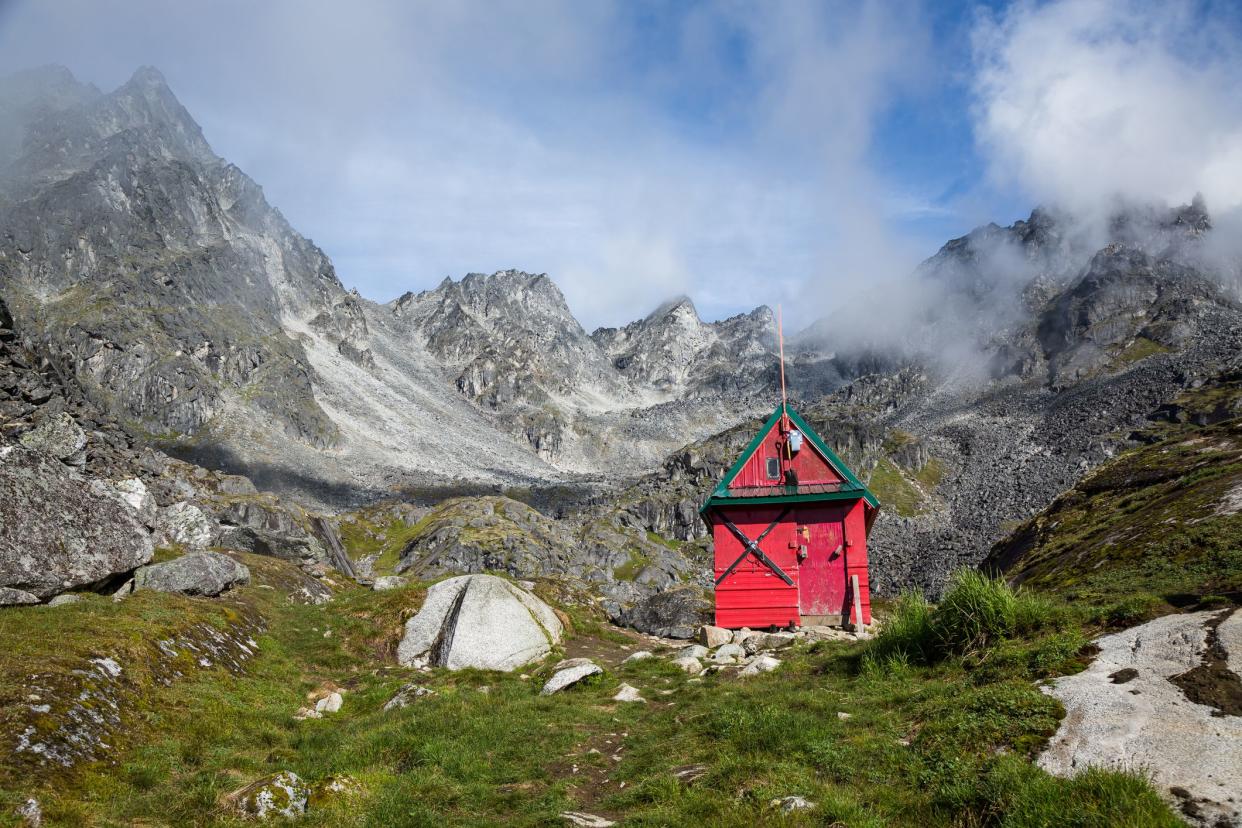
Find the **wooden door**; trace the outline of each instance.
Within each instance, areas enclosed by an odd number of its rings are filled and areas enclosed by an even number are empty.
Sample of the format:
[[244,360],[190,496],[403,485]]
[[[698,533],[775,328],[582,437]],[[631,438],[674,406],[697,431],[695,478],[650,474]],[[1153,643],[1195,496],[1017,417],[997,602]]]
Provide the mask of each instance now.
[[[765,505],[749,507],[735,507],[717,512],[714,524],[716,624],[727,628],[785,626],[798,623],[798,592],[796,584],[797,564],[793,542],[793,513],[784,506]],[[775,569],[747,550],[747,546],[723,523],[727,518],[745,538],[754,540]],[[793,582],[787,583],[781,573]]]
[[800,519],[808,522],[798,524],[798,531],[807,546],[807,556],[800,562],[799,577],[799,607],[804,623],[838,623],[847,603],[846,551],[842,517],[837,508],[818,509],[799,515]]

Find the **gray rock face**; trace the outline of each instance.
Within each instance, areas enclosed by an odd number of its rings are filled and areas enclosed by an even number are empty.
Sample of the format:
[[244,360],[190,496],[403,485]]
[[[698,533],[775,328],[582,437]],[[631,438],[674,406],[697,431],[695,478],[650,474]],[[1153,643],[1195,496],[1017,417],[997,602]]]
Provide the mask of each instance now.
[[619,612],[614,620],[623,625],[631,627],[645,633],[662,637],[688,639],[693,637],[699,627],[704,625],[710,618],[712,606],[699,587],[688,587],[656,593]]
[[235,586],[249,583],[250,573],[247,567],[229,556],[214,552],[197,552],[184,555],[174,560],[142,567],[135,574],[135,589],[180,593],[185,595],[214,597]]
[[732,632],[727,629],[710,625],[705,625],[699,628],[698,637],[699,643],[708,648],[715,648],[732,641]]
[[[327,446],[335,440],[335,428],[313,399],[310,370],[301,347],[281,328],[284,317],[334,317],[337,307],[326,299],[346,296],[323,253],[292,231],[251,180],[213,154],[197,126],[155,70],[139,70],[128,83],[109,94],[80,95],[52,116],[30,117],[17,125],[28,139],[14,157],[0,159],[9,196],[0,211],[10,232],[3,247],[7,253],[24,252],[9,270],[5,298],[46,296],[51,288],[55,299],[21,302],[20,320],[58,346],[86,387],[108,394],[121,413],[149,425],[152,432],[196,433],[227,407],[230,397],[249,385],[251,402],[284,433],[311,445]],[[54,271],[26,262],[60,262]]]
[[775,323],[772,311],[765,307],[715,323],[703,323],[690,299],[680,297],[660,306],[645,318],[619,329],[601,328],[592,333],[591,339],[604,350],[618,371],[635,383],[681,398],[725,394],[729,395],[763,393],[772,386],[774,378]]
[[154,549],[149,535],[130,509],[112,497],[95,493],[84,479],[74,476],[62,463],[26,448],[0,445],[0,586],[12,587],[45,598],[73,588],[92,585],[119,573],[129,572],[150,560]]
[[398,661],[407,666],[427,664],[455,669],[472,668],[508,671],[543,658],[561,638],[563,626],[549,606],[531,594],[497,576],[469,575],[449,579],[436,584],[428,592],[423,607],[406,625],[404,636],[398,647]]
[[132,508],[144,525],[154,528],[156,524],[158,512],[158,504],[148,490],[146,486],[140,478],[130,478],[113,482],[112,487],[126,504]]
[[157,518],[155,530],[155,540],[161,546],[179,545],[192,549],[203,549],[211,543],[214,532],[212,523],[198,506],[187,502],[179,502],[170,505],[160,512]]
[[779,667],[781,663],[779,659],[766,655],[759,655],[746,664],[738,675],[745,676],[751,676],[773,671]]
[[32,430],[21,435],[19,442],[27,448],[38,451],[70,464],[80,466],[85,462],[84,450],[87,444],[87,436],[68,413],[62,413],[45,419]]

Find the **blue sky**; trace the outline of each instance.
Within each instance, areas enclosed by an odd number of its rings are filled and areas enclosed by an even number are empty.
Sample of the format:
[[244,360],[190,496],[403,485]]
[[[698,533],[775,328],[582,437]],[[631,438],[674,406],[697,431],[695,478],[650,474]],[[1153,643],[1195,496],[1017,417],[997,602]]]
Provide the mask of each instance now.
[[546,0],[435,3],[222,0],[193,6],[153,0],[0,0],[0,71],[58,62],[107,91],[145,63],[159,67],[219,153],[251,174],[295,227],[329,252],[344,283],[379,301],[433,286],[444,277],[514,267],[552,275],[585,325],[624,324],[677,293],[689,294],[708,319],[782,302],[795,325],[829,313],[843,296],[893,283],[947,240],[985,222],[1011,223],[1039,203],[1058,203],[1087,215],[1117,195],[1179,201],[1203,189],[1211,207],[1232,208],[1242,197],[1242,106],[1230,91],[1241,78],[1237,7],[1231,4],[1086,0],[1032,3],[848,2],[677,2]]

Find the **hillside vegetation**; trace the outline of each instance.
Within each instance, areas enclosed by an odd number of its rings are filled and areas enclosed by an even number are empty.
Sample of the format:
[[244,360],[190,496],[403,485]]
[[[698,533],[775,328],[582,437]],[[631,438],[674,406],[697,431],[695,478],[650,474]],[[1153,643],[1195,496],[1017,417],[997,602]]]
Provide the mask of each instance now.
[[1188,391],[1158,413],[1160,420],[1133,436],[1145,442],[1096,470],[995,547],[984,566],[1005,573],[1012,581],[1063,596],[1067,601],[1097,605],[1121,602],[1118,610],[1137,618],[1175,609],[1242,601],[1242,426],[1242,376],[1228,375]]
[[[47,824],[228,825],[238,823],[227,796],[252,780],[289,769],[316,789],[303,825],[560,825],[563,811],[585,811],[633,825],[1179,825],[1142,777],[1093,771],[1072,781],[1053,779],[1030,762],[1063,715],[1058,702],[1039,692],[1039,680],[1081,668],[1090,631],[1079,612],[1054,600],[1015,593],[997,582],[965,574],[936,609],[910,595],[892,611],[888,630],[874,642],[823,641],[795,646],[775,673],[742,679],[727,671],[692,679],[661,658],[621,665],[628,652],[651,643],[600,624],[593,611],[561,595],[561,606],[574,627],[562,650],[568,656],[588,654],[607,670],[602,678],[551,697],[538,695],[556,657],[521,674],[405,670],[392,659],[402,621],[420,607],[423,585],[380,593],[350,585],[324,606],[290,600],[304,576],[285,563],[244,555],[255,581],[217,602],[146,593],[120,602],[92,595],[71,606],[9,609],[0,616],[0,653],[4,653],[3,709],[14,715],[30,704],[27,676],[68,677],[97,658],[113,658],[120,668],[121,693],[97,758],[66,768],[7,751],[0,760],[0,824],[18,824],[15,809],[31,795],[40,801]],[[245,618],[255,653],[241,662],[160,673],[158,641],[175,627],[201,622],[225,631]],[[316,690],[344,690],[340,712],[301,722],[293,715]],[[435,692],[403,709],[384,710],[387,701],[411,680]],[[797,794],[817,804],[814,809],[784,814],[770,803]],[[623,680],[639,688],[647,703],[620,703],[611,698]],[[30,641],[64,640],[63,651],[51,657]],[[541,582],[536,591],[551,601],[558,595],[554,582]]]

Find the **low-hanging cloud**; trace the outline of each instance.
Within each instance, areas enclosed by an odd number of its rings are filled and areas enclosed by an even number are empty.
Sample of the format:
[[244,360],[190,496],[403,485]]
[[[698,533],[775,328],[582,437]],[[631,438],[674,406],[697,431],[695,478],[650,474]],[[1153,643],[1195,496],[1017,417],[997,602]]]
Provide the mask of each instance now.
[[1228,27],[1215,25],[1208,6],[1186,2],[1142,2],[1138,0],[1060,0],[1046,4],[1021,3],[996,16],[982,16],[973,37],[977,67],[972,86],[977,99],[975,131],[994,182],[1003,187],[1017,185],[1035,201],[1053,203],[1088,215],[1109,209],[1115,199],[1185,203],[1202,192],[1210,209],[1223,212],[1242,206],[1242,96],[1242,66],[1237,43]]

